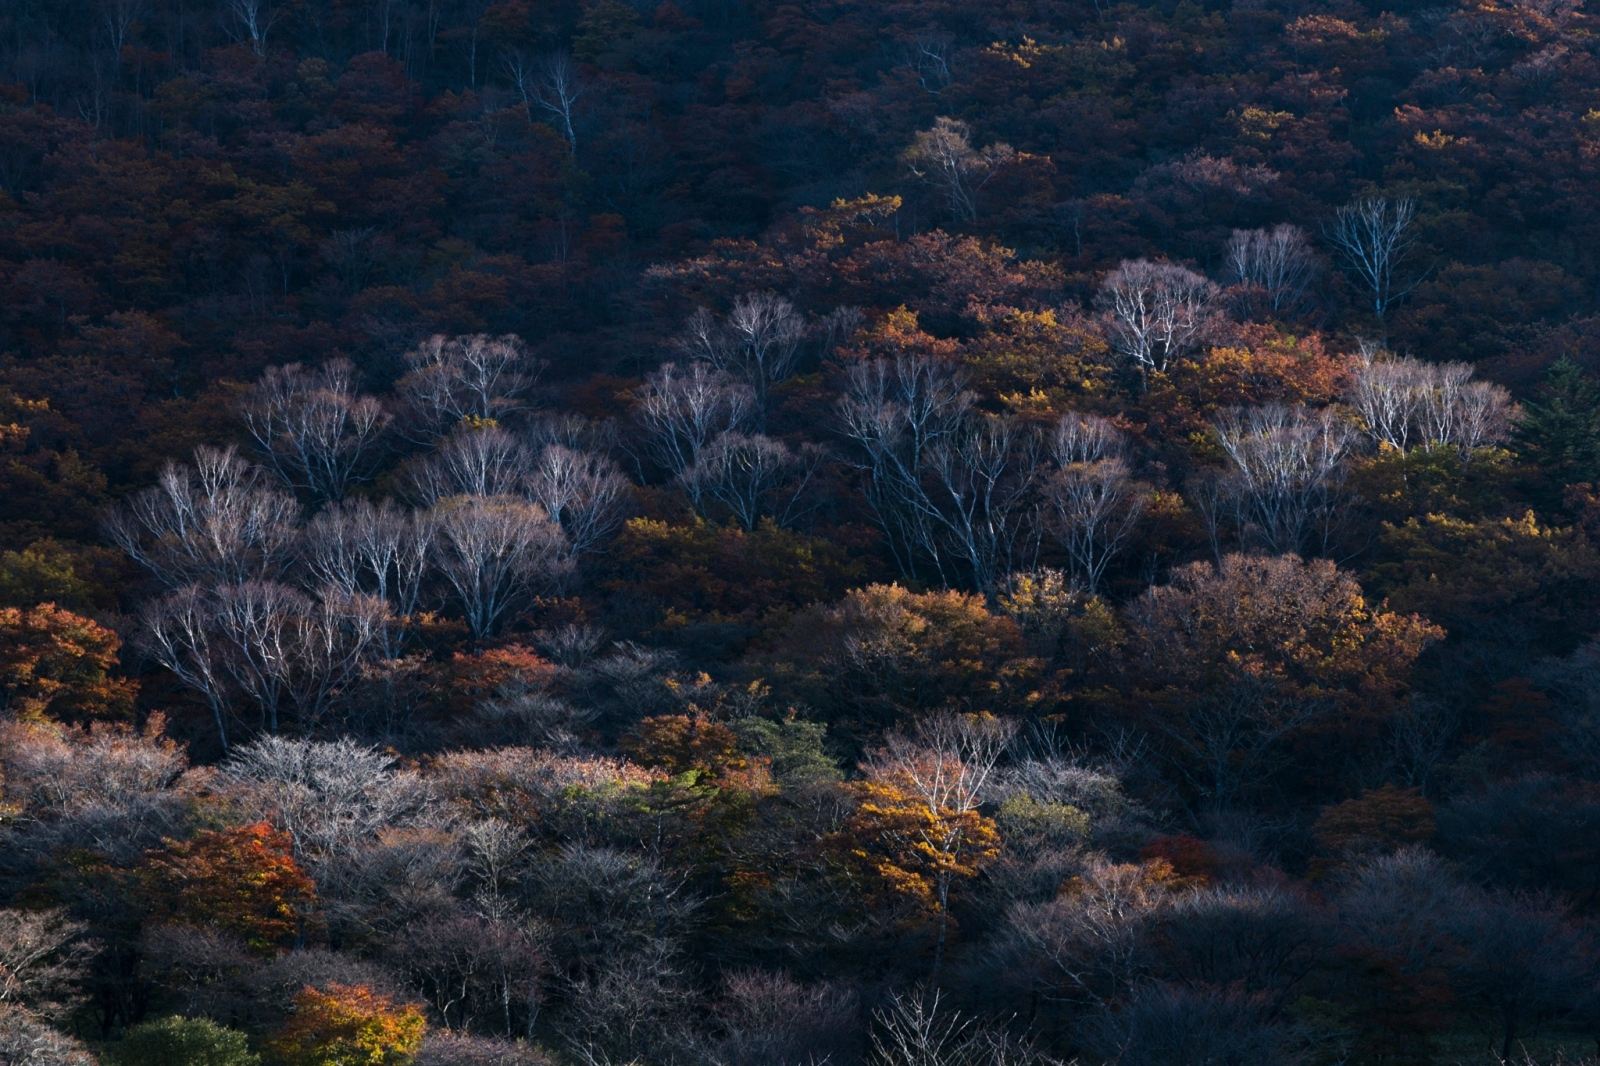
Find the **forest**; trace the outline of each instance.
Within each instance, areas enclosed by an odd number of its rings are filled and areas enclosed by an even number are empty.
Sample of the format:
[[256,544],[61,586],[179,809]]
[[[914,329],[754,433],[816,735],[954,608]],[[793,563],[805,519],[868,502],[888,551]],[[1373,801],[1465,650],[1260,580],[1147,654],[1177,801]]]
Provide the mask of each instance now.
[[1600,29],[1576,0],[0,0],[0,1066],[1594,1066],[1600,1045]]

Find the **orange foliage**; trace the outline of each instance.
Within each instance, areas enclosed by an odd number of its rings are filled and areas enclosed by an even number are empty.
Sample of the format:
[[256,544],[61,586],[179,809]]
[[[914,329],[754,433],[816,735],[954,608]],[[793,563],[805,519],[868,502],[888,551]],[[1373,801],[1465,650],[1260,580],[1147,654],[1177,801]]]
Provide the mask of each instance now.
[[0,708],[22,719],[123,716],[131,711],[137,686],[130,680],[110,677],[122,642],[115,633],[92,620],[57,607],[51,602],[30,609],[0,608]]
[[365,985],[329,984],[323,988],[308,986],[295,996],[294,1011],[271,1045],[272,1051],[285,1066],[402,1066],[411,1062],[420,1047],[427,1023],[418,1005],[399,1003]]
[[155,916],[183,924],[216,928],[240,937],[253,949],[264,953],[285,945],[302,935],[316,898],[315,884],[294,859],[290,835],[263,822],[230,829],[201,832],[187,842],[169,840],[146,858],[141,874]]

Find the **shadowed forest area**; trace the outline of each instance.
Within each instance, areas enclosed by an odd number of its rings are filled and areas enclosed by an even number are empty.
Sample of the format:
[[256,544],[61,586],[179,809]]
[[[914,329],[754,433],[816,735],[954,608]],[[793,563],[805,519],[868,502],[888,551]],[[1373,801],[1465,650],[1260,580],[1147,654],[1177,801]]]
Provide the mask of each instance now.
[[0,0],[0,1066],[1593,1066],[1600,1039],[1600,30],[1580,0],[161,0]]

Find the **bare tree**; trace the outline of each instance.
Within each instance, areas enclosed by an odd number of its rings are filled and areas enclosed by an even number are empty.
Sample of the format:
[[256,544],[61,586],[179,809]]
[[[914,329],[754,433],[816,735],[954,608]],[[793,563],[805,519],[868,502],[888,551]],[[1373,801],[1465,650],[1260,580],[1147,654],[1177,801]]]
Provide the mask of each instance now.
[[1202,276],[1175,263],[1142,259],[1124,261],[1102,281],[1095,303],[1107,313],[1113,349],[1134,364],[1142,376],[1153,370],[1164,371],[1173,360],[1187,357],[1204,341],[1215,320],[1216,285]]
[[1225,252],[1227,276],[1230,283],[1245,287],[1253,311],[1258,298],[1264,309],[1274,315],[1293,313],[1301,307],[1309,286],[1317,274],[1317,260],[1307,233],[1298,226],[1283,223],[1269,229],[1233,230]]
[[576,156],[575,120],[577,105],[585,91],[571,56],[562,51],[534,58],[519,50],[508,53],[504,58],[505,71],[521,99],[531,123],[535,109],[545,112],[569,146],[569,154]]
[[55,1009],[70,1005],[77,996],[77,986],[84,976],[97,949],[85,936],[88,928],[59,909],[43,910],[0,910],[0,1005],[21,1005],[37,1010]]
[[462,424],[432,452],[412,464],[409,471],[410,495],[422,506],[433,506],[446,499],[459,496],[514,496],[525,492],[533,457],[519,437],[498,425],[469,423]]
[[317,584],[347,598],[367,594],[388,605],[389,613],[380,638],[383,658],[396,658],[404,644],[410,622],[418,615],[430,567],[435,531],[431,512],[404,510],[388,500],[376,505],[365,499],[327,507],[309,523],[302,537],[302,555]]
[[1005,576],[1015,570],[1032,568],[1037,559],[1041,513],[1038,486],[1041,463],[1039,434],[1012,418],[988,416],[970,420],[931,449],[925,478],[930,509],[926,528],[937,542],[923,545],[933,555],[959,561],[976,589],[991,597]]
[[1224,485],[1223,499],[1241,533],[1254,533],[1271,552],[1299,552],[1311,547],[1326,551],[1341,515],[1340,496],[1343,480],[1343,461],[1353,445],[1354,431],[1329,410],[1315,412],[1299,407],[1272,405],[1252,409],[1228,411],[1213,425],[1218,441],[1234,467]]
[[1415,241],[1412,225],[1416,212],[1415,201],[1409,198],[1366,197],[1342,206],[1325,230],[1325,235],[1369,294],[1373,313],[1381,320],[1395,301],[1403,298],[1420,279],[1401,280],[1398,274],[1413,248]]
[[1127,437],[1106,418],[1069,412],[1060,417],[1051,441],[1052,455],[1058,469],[1044,487],[1052,529],[1067,554],[1076,577],[1089,592],[1095,592],[1105,571],[1145,511],[1149,492],[1135,481],[1129,467]]
[[649,459],[677,479],[694,465],[705,447],[720,434],[744,429],[754,423],[755,392],[708,362],[696,360],[682,366],[669,362],[647,377],[638,394],[634,414],[640,429],[641,450]]
[[901,158],[911,175],[939,189],[944,195],[949,212],[957,223],[974,221],[978,213],[977,194],[1003,164],[1014,158],[1016,152],[1008,145],[997,143],[980,150],[972,148],[970,128],[967,123],[948,117],[938,117],[930,129],[917,133]]
[[770,387],[788,377],[794,370],[807,330],[805,321],[788,300],[769,291],[739,295],[727,316],[720,320],[704,307],[695,311],[678,346],[691,358],[703,360],[748,385],[755,396],[754,417],[758,422],[765,417]]
[[513,497],[465,497],[448,498],[435,509],[436,533],[435,567],[450,587],[475,639],[489,635],[536,590],[553,586],[571,568],[570,549],[564,533],[538,505]]
[[352,483],[365,477],[389,417],[377,399],[355,393],[355,369],[348,360],[336,359],[311,370],[299,364],[271,368],[247,394],[241,410],[245,424],[261,452],[288,486],[322,499],[340,500]]
[[319,862],[345,854],[384,830],[413,823],[428,811],[429,795],[415,772],[396,769],[393,756],[346,738],[326,742],[263,735],[235,749],[220,768],[219,784],[230,797],[254,815],[270,820],[292,836],[297,854]]
[[0,1005],[0,1062],[13,1063],[17,1066],[97,1066],[98,1059],[76,1040],[52,1028],[35,1015],[25,1009]]
[[565,533],[572,553],[578,557],[594,551],[617,530],[623,519],[632,485],[610,458],[552,442],[541,449],[531,465],[523,490]]
[[744,529],[753,530],[764,517],[770,517],[782,527],[791,523],[802,509],[802,497],[821,459],[820,449],[808,446],[797,453],[780,441],[765,436],[730,432],[721,435],[701,451],[698,461],[679,477],[692,500],[703,501],[708,497],[724,505]]
[[865,478],[865,494],[903,575],[913,574],[916,561],[931,550],[933,567],[943,573],[939,541],[932,529],[934,505],[924,485],[924,474],[936,451],[966,424],[973,402],[963,371],[956,364],[914,352],[886,360],[861,361],[850,365],[838,407],[841,433],[856,446],[856,464]]
[[312,726],[326,713],[339,690],[356,677],[368,654],[379,643],[389,608],[371,596],[343,594],[329,588],[318,599],[275,582],[250,581],[204,589],[189,585],[146,607],[146,646],[155,658],[208,701],[224,747],[228,745],[227,715],[242,699],[256,706],[258,729],[276,734],[290,715],[303,726]]
[[279,574],[292,555],[300,507],[291,496],[274,488],[263,470],[241,459],[234,448],[222,450],[202,446],[196,449],[193,466],[167,462],[155,485],[137,493],[108,517],[107,532],[116,545],[170,588],[193,582],[235,583]]
[[1473,368],[1465,363],[1433,364],[1380,352],[1364,352],[1362,362],[1353,376],[1347,399],[1362,418],[1364,429],[1374,442],[1404,454],[1411,447],[1453,446],[1468,454],[1478,447],[1508,440],[1516,410],[1508,390],[1496,384],[1472,380]]
[[248,42],[253,53],[259,58],[265,55],[269,30],[277,20],[278,12],[271,10],[266,0],[227,0],[224,9],[226,24],[230,32],[236,39]]
[[941,992],[935,991],[892,995],[886,1004],[873,1012],[872,1066],[1048,1066],[1052,1061],[1007,1034],[943,1004]]
[[427,919],[408,927],[404,940],[394,945],[394,965],[422,994],[448,1029],[494,1028],[506,1036],[529,1036],[538,1013],[543,962],[535,937],[518,924],[503,918],[469,914],[450,914]]
[[482,334],[449,338],[435,335],[405,354],[408,371],[396,386],[408,409],[410,431],[426,439],[448,432],[463,420],[480,423],[498,420],[519,409],[542,367],[516,335],[493,337]]
[[1055,996],[1102,1005],[1124,998],[1148,972],[1153,962],[1152,942],[1161,917],[1173,904],[1174,894],[1148,867],[1137,864],[1118,864],[1095,857],[1052,900],[1039,904],[1017,904],[1008,915],[1009,935],[1025,952],[1046,964]]

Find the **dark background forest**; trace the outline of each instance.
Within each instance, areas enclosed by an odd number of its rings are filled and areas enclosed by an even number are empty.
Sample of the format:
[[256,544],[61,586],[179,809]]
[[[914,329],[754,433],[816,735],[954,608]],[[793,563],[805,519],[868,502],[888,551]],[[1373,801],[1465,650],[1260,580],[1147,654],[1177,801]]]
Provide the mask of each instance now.
[[1600,36],[1580,0],[992,0],[2,0],[0,40],[0,1056],[2,1066],[643,1066],[1593,1063],[1600,1028]]

